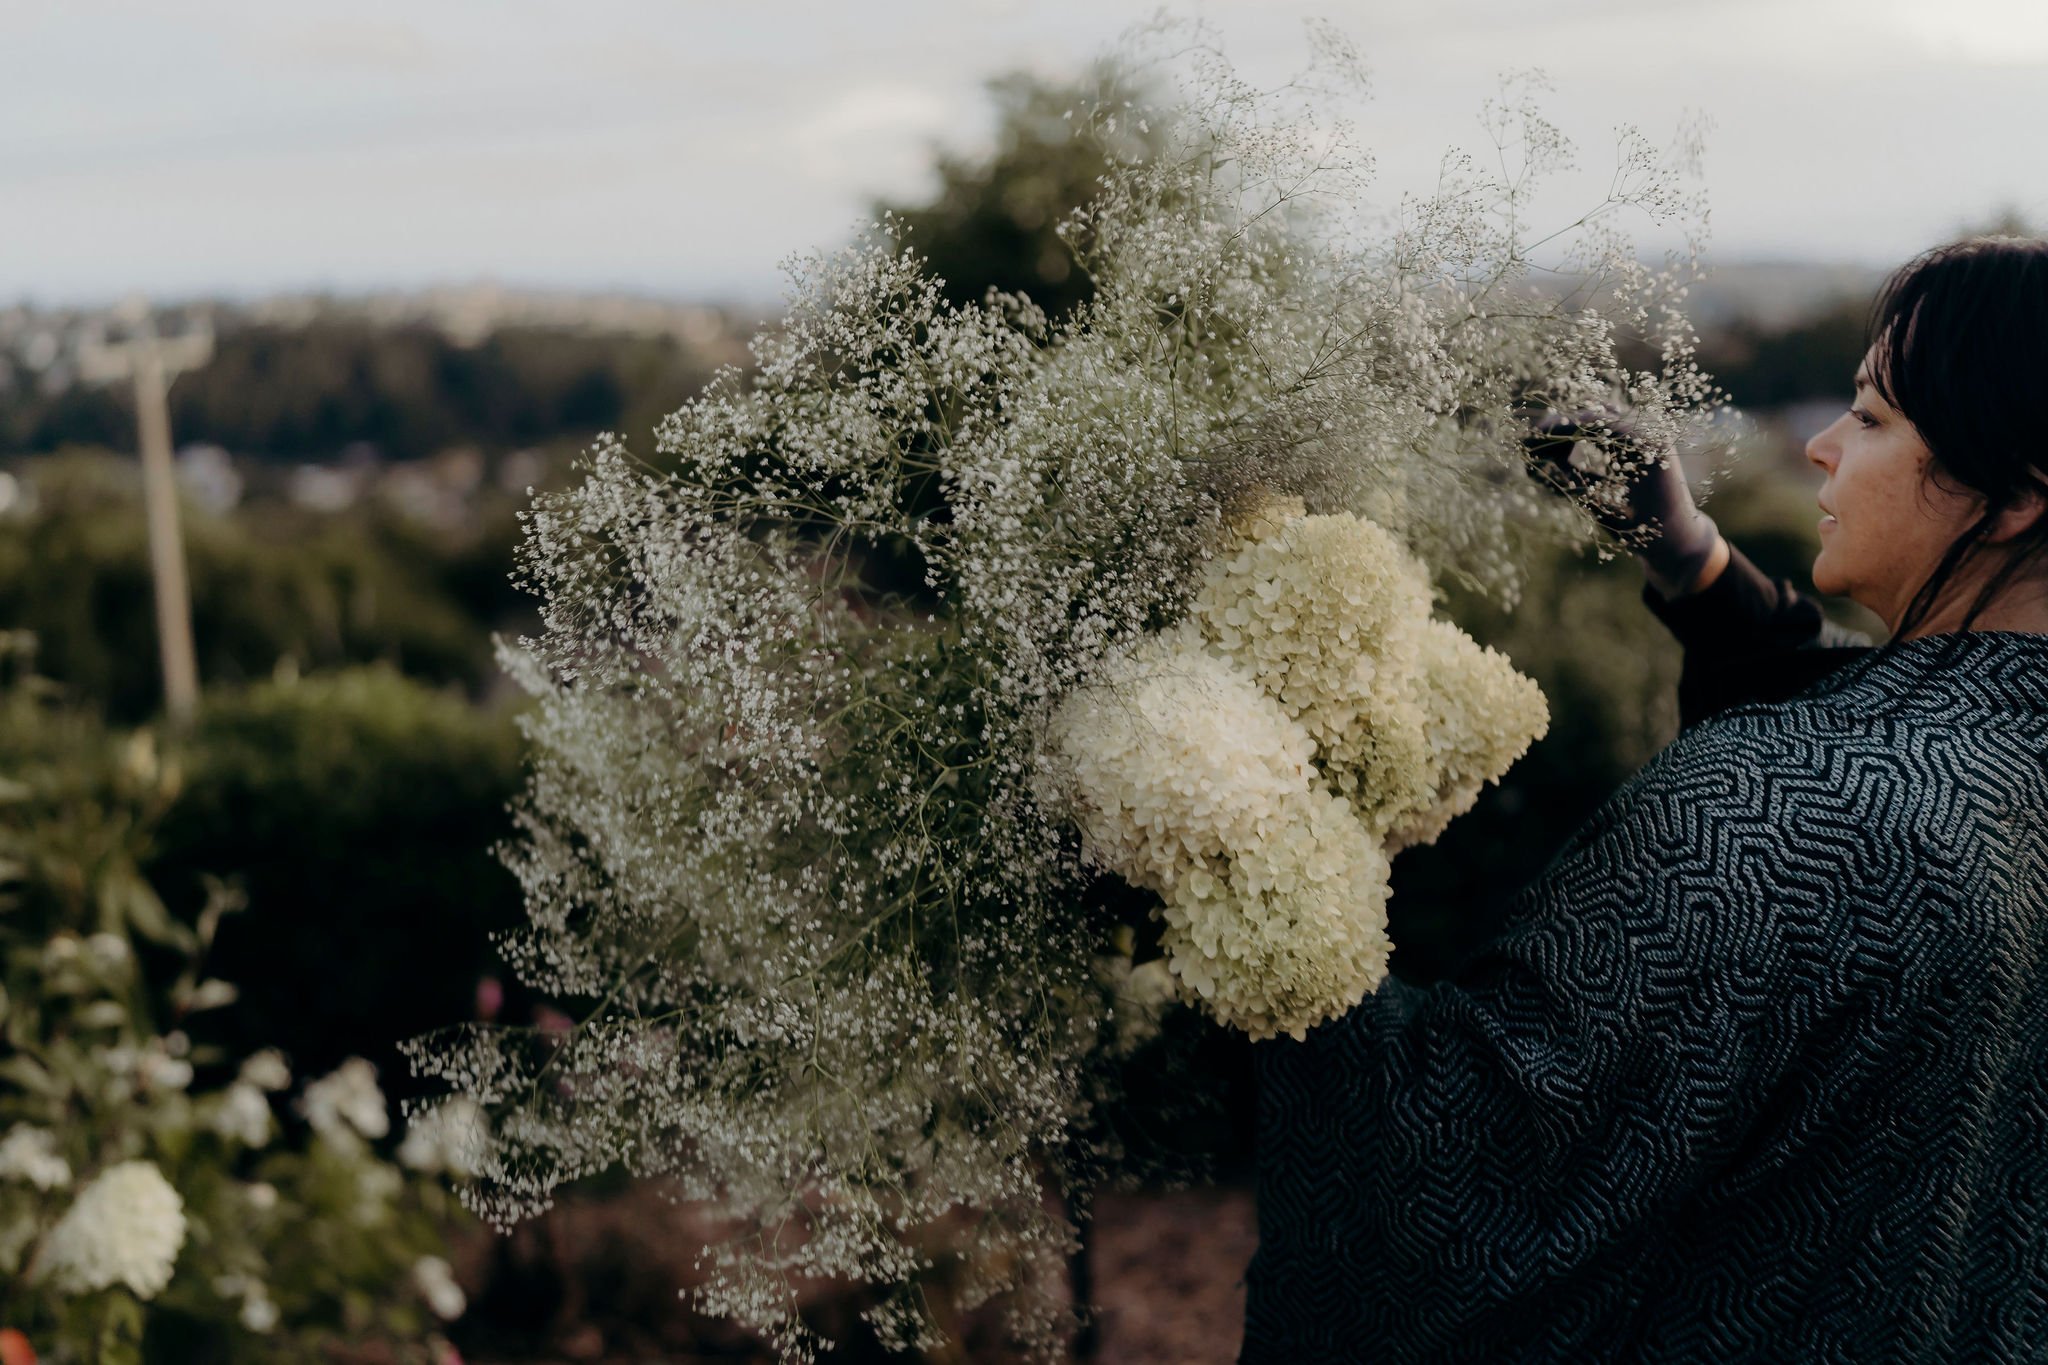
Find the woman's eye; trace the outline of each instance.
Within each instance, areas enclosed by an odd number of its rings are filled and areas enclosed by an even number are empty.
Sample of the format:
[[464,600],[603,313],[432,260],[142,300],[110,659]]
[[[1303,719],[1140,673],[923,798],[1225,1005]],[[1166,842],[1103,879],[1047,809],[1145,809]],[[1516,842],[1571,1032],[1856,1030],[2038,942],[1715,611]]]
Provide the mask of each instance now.
[[1867,413],[1855,408],[1851,408],[1848,413],[1857,419],[1860,425],[1867,428],[1877,425],[1876,420]]

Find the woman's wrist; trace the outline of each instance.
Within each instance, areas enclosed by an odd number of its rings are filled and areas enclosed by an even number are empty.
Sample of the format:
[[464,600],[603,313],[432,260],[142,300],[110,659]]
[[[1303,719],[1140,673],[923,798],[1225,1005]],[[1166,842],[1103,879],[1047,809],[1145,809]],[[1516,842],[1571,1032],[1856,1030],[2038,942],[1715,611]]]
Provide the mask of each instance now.
[[1732,549],[1716,529],[1710,549],[1703,561],[1696,561],[1699,567],[1684,575],[1683,581],[1674,580],[1646,561],[1644,563],[1646,576],[1654,588],[1669,601],[1702,592],[1716,581],[1726,569],[1731,559]]

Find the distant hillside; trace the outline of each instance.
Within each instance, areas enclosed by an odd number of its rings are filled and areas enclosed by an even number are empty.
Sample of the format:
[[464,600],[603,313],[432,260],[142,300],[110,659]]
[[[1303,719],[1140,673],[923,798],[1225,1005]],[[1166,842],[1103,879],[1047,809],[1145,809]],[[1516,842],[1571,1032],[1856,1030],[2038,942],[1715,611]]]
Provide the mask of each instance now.
[[[325,461],[364,446],[397,462],[419,459],[458,444],[494,451],[580,440],[609,428],[643,440],[657,420],[696,393],[720,365],[748,362],[745,340],[767,319],[679,301],[474,286],[349,297],[294,295],[245,302],[189,301],[155,308],[150,319],[161,336],[209,330],[215,340],[211,362],[177,380],[172,392],[174,430],[180,443],[204,442],[256,461]],[[1735,262],[1716,265],[1687,301],[1702,335],[1702,360],[1744,407],[1776,406],[1837,394],[1861,355],[1861,324],[1881,274],[1865,267],[1795,262]],[[71,444],[131,448],[135,428],[128,387],[89,381],[95,359],[133,327],[118,310],[39,310],[0,308],[0,456],[51,451]]]
[[[150,323],[160,336],[212,334],[212,360],[177,380],[172,391],[173,426],[179,442],[204,441],[256,459],[323,460],[363,443],[397,461],[423,457],[454,443],[504,449],[590,435],[606,428],[642,433],[700,389],[718,366],[746,361],[745,339],[758,323],[710,308],[655,300],[504,290],[488,286],[342,299],[300,295],[242,303],[190,302],[152,310]],[[132,397],[126,385],[89,382],[109,350],[134,332],[133,319],[113,310],[12,310],[0,311],[0,454],[36,453],[76,443],[127,448],[133,443]]]
[[1865,266],[1805,262],[1739,261],[1711,265],[1708,277],[1694,288],[1689,298],[1692,319],[1702,328],[1723,326],[1739,321],[1759,330],[1774,331],[1789,328],[1846,302],[1867,308],[1886,272]]

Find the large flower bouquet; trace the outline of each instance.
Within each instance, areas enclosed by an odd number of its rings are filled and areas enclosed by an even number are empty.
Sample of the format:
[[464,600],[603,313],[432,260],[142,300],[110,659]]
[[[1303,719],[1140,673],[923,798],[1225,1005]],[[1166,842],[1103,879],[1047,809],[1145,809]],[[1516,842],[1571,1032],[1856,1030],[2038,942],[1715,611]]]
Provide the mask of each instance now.
[[[602,438],[573,490],[535,500],[521,562],[545,629],[500,653],[537,704],[527,722],[535,760],[505,857],[523,882],[532,924],[504,946],[531,982],[582,1005],[567,1035],[476,1028],[422,1042],[414,1055],[492,1116],[472,1206],[501,1225],[545,1207],[560,1184],[617,1163],[732,1215],[737,1234],[712,1249],[698,1306],[754,1324],[794,1358],[820,1344],[794,1310],[801,1280],[843,1276],[874,1287],[868,1319],[891,1346],[931,1339],[920,1284],[942,1252],[925,1233],[963,1207],[975,1215],[947,1248],[955,1289],[970,1303],[1001,1291],[1019,1338],[1050,1354],[1069,1310],[1046,1278],[1073,1240],[1044,1183],[1083,1178],[1106,1057],[1130,1048],[1168,995],[1258,1037],[1301,1033],[1356,1003],[1386,972],[1388,858],[1440,831],[1545,728],[1542,695],[1506,661],[1431,614],[1440,578],[1512,601],[1522,545],[1588,524],[1525,477],[1519,409],[1627,398],[1646,459],[1662,456],[1712,399],[1676,305],[1683,270],[1648,271],[1606,223],[1617,207],[1693,213],[1674,169],[1628,132],[1609,200],[1580,223],[1568,290],[1530,287],[1527,196],[1570,149],[1514,86],[1486,120],[1512,170],[1494,178],[1451,159],[1435,192],[1372,219],[1360,154],[1319,79],[1265,95],[1239,82],[1199,32],[1148,70],[1180,91],[1146,112],[1117,101],[1076,110],[1076,135],[1102,138],[1112,171],[1063,231],[1093,298],[1056,324],[1021,296],[954,307],[887,221],[875,241],[796,265],[787,320],[756,341],[757,373],[726,373],[658,429],[655,465]],[[1314,73],[1341,77],[1352,59],[1324,32]]]

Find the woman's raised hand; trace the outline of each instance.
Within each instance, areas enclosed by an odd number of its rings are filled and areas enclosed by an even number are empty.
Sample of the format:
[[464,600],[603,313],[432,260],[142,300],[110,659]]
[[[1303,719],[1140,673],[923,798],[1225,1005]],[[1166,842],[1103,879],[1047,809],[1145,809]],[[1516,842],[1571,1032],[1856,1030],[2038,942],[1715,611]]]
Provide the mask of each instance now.
[[1603,527],[1626,540],[1658,591],[1669,599],[1699,589],[1725,561],[1716,524],[1696,507],[1676,456],[1626,467],[1619,481],[1626,498],[1618,505],[1592,492],[1605,481],[1610,460],[1635,453],[1636,437],[1627,414],[1612,408],[1588,408],[1567,414],[1548,408],[1534,422],[1524,442],[1532,457],[1531,473],[1551,488],[1580,502]]

